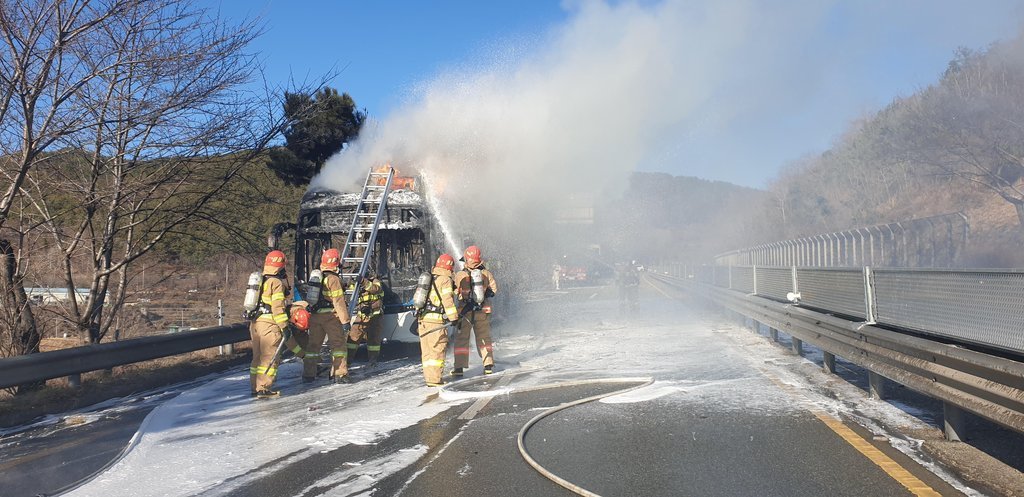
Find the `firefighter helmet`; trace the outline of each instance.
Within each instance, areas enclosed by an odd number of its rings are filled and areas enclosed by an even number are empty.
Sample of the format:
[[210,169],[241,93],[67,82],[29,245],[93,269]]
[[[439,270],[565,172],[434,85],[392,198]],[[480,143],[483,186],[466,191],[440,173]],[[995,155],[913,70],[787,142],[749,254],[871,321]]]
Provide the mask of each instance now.
[[323,252],[320,266],[321,270],[336,271],[340,265],[340,252],[335,248],[329,248]]
[[435,268],[445,269],[449,271],[453,269],[454,264],[454,260],[451,255],[447,254],[441,254],[438,258],[435,264]]
[[301,331],[305,331],[309,329],[310,312],[304,307],[296,307],[291,308],[290,315],[290,323],[297,329]]
[[273,250],[266,255],[263,273],[266,274],[273,275],[277,274],[282,270],[283,270],[286,264],[285,254],[279,250]]
[[474,245],[467,248],[464,253],[462,260],[466,262],[477,263],[481,262],[481,253],[479,247]]

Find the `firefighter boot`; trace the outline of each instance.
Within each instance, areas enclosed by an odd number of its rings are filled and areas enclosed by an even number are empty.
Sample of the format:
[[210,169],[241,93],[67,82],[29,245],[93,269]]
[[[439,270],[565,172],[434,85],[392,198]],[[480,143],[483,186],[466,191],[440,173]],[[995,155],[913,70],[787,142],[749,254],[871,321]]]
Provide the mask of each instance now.
[[266,389],[262,390],[256,392],[256,398],[262,400],[278,397],[280,394],[280,392],[276,390],[270,390]]

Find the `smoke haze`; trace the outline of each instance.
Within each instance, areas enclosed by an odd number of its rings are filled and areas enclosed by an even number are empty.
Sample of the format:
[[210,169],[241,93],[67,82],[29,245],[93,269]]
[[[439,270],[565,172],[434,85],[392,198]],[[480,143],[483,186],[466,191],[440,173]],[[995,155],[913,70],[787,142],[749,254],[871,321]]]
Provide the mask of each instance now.
[[[851,73],[878,54],[872,52],[904,28],[928,24],[929,37],[955,31],[967,38],[985,30],[985,25],[971,23],[980,8],[951,2],[851,2],[847,4],[825,1],[783,2],[666,0],[658,3],[585,1],[565,3],[571,18],[525,49],[514,47],[496,52],[489,62],[446,72],[425,83],[408,103],[383,120],[367,124],[359,140],[330,161],[312,186],[349,190],[362,180],[369,165],[389,162],[404,171],[417,170],[430,174],[450,222],[458,230],[517,231],[521,236],[525,226],[535,225],[538,232],[530,245],[542,245],[557,230],[537,222],[550,214],[569,193],[605,194],[620,191],[630,172],[642,166],[651,171],[663,163],[684,164],[689,174],[714,179],[732,179],[745,164],[707,156],[698,145],[720,142],[720,148],[741,150],[758,145],[728,138],[752,134],[782,140],[797,119],[836,119],[834,109],[850,102],[843,89],[863,78]],[[1013,10],[1006,2],[991,2],[986,15]],[[779,163],[761,166],[778,169]]]

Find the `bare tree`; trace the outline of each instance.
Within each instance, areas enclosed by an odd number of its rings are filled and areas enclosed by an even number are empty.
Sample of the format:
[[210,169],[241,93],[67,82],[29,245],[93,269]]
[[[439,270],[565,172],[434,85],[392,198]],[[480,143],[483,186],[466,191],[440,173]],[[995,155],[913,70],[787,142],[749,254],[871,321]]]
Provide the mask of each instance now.
[[0,232],[5,237],[13,234],[13,240],[0,238],[0,304],[5,309],[0,331],[12,346],[7,352],[20,354],[38,352],[39,336],[23,285],[25,236],[24,224],[10,231],[4,230],[30,173],[55,155],[45,155],[44,151],[58,145],[67,133],[81,130],[88,117],[79,104],[80,90],[98,78],[105,68],[91,66],[74,56],[75,50],[84,47],[90,34],[101,31],[106,23],[123,12],[129,2],[117,0],[96,1],[13,1],[0,3],[0,148],[0,174],[7,182],[0,192]]
[[909,157],[946,175],[964,180],[990,190],[1015,207],[1020,225],[1024,226],[1024,39],[1019,38],[1013,42],[994,46],[983,54],[962,49],[939,83],[909,101],[912,117],[900,131]]
[[65,150],[38,174],[30,176],[22,190],[35,209],[34,215],[62,256],[60,271],[70,294],[78,287],[88,288],[88,298],[82,303],[70,300],[68,319],[97,343],[108,333],[128,293],[132,264],[171,234],[183,230],[195,220],[216,218],[215,198],[235,184],[246,167],[263,167],[265,146],[284,128],[283,117],[268,93],[260,95],[246,89],[258,73],[255,57],[246,50],[260,30],[252,21],[234,25],[180,0],[141,0],[128,4],[100,30],[92,32],[76,58],[100,73],[80,88],[78,102],[88,121],[60,137]]

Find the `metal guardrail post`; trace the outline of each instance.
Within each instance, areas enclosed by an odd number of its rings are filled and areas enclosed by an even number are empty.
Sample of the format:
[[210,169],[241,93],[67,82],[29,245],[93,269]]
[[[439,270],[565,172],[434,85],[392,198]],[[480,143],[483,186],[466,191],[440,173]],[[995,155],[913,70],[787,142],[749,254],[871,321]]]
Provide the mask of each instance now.
[[800,293],[798,282],[798,277],[797,266],[795,265],[791,267],[792,287],[792,291],[795,295],[799,295]]
[[876,324],[876,304],[874,288],[874,280],[872,270],[868,265],[863,268],[864,285],[865,291],[865,308],[866,324]]
[[73,389],[77,389],[81,387],[81,373],[76,373],[67,376],[68,386]]
[[871,397],[878,400],[885,400],[886,398],[885,385],[886,379],[882,376],[872,371],[868,371],[869,381],[869,392]]
[[753,264],[752,269],[753,290],[753,294],[756,295],[758,294],[758,287],[757,270],[757,266]]
[[727,272],[728,278],[728,289],[733,289],[733,283],[732,272],[733,266],[730,264],[727,269],[728,269],[728,274]]
[[836,370],[836,366],[835,362],[836,360],[836,356],[829,352],[823,352],[823,368],[827,373],[831,374],[835,374]]
[[[225,316],[222,299],[218,299],[218,326],[223,327],[224,325],[224,318]],[[233,354],[233,344],[228,344],[219,346],[219,355],[229,355]]]
[[964,410],[957,406],[949,402],[943,402],[943,425],[945,438],[950,441],[963,441],[966,437],[966,422]]

